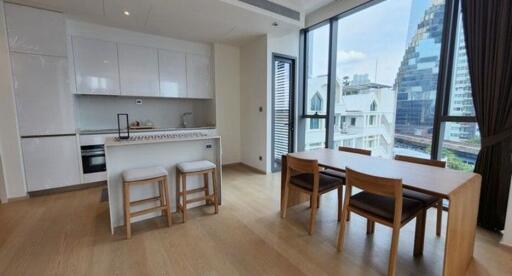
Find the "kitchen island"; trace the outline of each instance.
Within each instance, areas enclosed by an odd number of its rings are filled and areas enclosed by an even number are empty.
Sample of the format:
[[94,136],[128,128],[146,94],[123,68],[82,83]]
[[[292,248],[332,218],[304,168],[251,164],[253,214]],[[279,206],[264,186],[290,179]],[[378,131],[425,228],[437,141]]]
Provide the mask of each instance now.
[[[133,135],[127,140],[120,140],[116,138],[108,138],[105,143],[105,153],[107,172],[107,180],[111,229],[113,235],[116,227],[124,225],[122,177],[122,172],[127,169],[141,168],[152,166],[160,166],[166,168],[169,174],[168,183],[169,199],[171,199],[171,210],[176,211],[176,165],[181,162],[201,160],[209,160],[217,165],[217,181],[220,203],[222,192],[222,174],[221,159],[222,153],[220,137],[210,133],[197,131],[198,132],[173,132],[168,134],[150,135]],[[130,193],[131,201],[158,196],[158,185],[150,186],[133,186]],[[188,190],[202,186],[203,179],[199,176],[191,176],[187,181]],[[160,216],[160,212],[154,212],[133,219],[132,222],[143,220],[153,217]],[[153,203],[132,207],[134,211],[151,207]],[[193,207],[204,204],[204,201],[189,205]]]

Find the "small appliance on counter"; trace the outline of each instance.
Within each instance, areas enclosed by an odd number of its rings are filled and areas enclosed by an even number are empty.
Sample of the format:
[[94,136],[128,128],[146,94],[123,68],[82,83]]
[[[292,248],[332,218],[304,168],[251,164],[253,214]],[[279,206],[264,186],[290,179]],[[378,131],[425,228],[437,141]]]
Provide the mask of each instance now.
[[155,127],[152,121],[148,120],[147,120],[143,122],[136,120],[137,121],[133,121],[130,125],[130,129],[136,130],[151,129],[155,128]]

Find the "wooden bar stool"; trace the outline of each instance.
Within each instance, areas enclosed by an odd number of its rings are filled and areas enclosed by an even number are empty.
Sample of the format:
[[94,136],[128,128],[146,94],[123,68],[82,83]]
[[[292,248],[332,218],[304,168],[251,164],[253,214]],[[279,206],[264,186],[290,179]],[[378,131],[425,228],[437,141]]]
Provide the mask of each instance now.
[[[218,212],[218,199],[216,183],[216,165],[210,161],[204,160],[200,161],[196,161],[179,163],[176,168],[176,195],[177,211],[181,212],[184,222],[186,221],[187,213],[187,204],[189,203],[201,201],[205,200],[207,205],[208,204],[214,203],[215,213],[216,215]],[[190,190],[187,190],[187,182],[186,180],[188,175],[203,175],[203,179],[204,183],[203,187]],[[187,195],[197,193],[204,192],[204,196],[191,199],[187,199]],[[213,194],[209,194],[209,176],[210,172],[212,176],[212,182]]]
[[[168,197],[168,192],[167,181],[168,175],[167,170],[161,167],[150,167],[146,168],[141,168],[126,170],[122,172],[123,180],[123,192],[124,206],[125,222],[127,239],[131,239],[131,218],[160,210],[161,210],[162,215],[167,215],[168,225],[170,226],[172,222],[170,206],[170,200]],[[159,196],[134,201],[130,201],[130,187],[133,185],[152,185],[156,183],[158,184],[159,192]],[[137,211],[132,213],[130,207],[156,201],[160,202],[158,206]]]

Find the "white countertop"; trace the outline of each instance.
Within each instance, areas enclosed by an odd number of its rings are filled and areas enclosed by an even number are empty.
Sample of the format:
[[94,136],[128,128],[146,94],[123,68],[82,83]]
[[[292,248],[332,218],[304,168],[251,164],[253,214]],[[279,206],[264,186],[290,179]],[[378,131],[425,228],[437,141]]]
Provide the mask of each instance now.
[[187,133],[175,133],[152,135],[140,135],[130,136],[130,138],[125,140],[114,137],[107,138],[105,142],[105,147],[121,146],[134,145],[146,144],[161,143],[173,142],[186,141],[199,140],[214,139],[218,139],[221,137],[214,135],[210,135],[203,133],[197,132]]

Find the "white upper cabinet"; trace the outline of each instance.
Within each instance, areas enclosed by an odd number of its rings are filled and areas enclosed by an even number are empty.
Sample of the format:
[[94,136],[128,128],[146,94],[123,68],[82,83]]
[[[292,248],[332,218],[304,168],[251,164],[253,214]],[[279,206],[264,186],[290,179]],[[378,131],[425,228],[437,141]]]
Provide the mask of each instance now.
[[186,58],[187,70],[187,78],[188,98],[213,98],[213,97],[210,85],[211,76],[210,75],[210,61],[209,57],[205,56],[192,54],[188,54]]
[[130,45],[122,44],[118,44],[121,91],[121,95],[138,96],[160,96],[159,85],[158,60],[157,49],[153,48]]
[[117,46],[114,42],[105,41],[74,36],[72,36],[72,43],[76,81],[76,87],[77,93],[84,94],[119,95],[120,95],[119,82],[119,72]]
[[69,93],[68,70],[68,63],[67,59],[63,57],[45,56],[17,53],[12,53],[11,55],[15,98],[17,107],[17,113],[20,136],[67,134],[75,133],[75,127],[73,105],[73,95]]
[[158,50],[159,65],[160,81],[160,96],[165,97],[178,97],[182,98],[187,97],[187,86],[186,65],[186,61],[185,54],[179,52],[163,50]]
[[5,3],[6,24],[8,32],[9,47],[11,51],[26,53],[66,57],[67,53],[66,48],[66,28],[64,16],[60,13],[23,6]]

